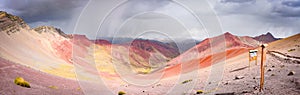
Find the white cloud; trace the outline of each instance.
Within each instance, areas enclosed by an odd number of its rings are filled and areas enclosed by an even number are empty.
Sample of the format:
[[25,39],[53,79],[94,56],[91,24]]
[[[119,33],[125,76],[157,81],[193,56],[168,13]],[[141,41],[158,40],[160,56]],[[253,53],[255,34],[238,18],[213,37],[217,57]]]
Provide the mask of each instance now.
[[189,31],[191,35],[193,38],[194,39],[199,41],[204,40],[204,39],[209,37],[208,34],[209,33],[205,33],[207,32],[203,29],[200,29],[194,28]]

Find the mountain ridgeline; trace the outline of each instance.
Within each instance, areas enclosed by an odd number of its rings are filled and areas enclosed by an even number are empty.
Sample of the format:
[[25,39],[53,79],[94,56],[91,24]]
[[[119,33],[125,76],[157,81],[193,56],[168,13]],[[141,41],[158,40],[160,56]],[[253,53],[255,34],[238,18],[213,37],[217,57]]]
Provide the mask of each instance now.
[[[116,41],[121,43],[115,44],[103,39],[90,40],[85,35],[71,34],[66,34],[59,29],[51,26],[42,26],[31,29],[20,17],[9,14],[2,11],[0,13],[0,57],[11,61],[17,63],[39,69],[52,74],[57,74],[58,71],[56,67],[61,65],[72,64],[78,64],[83,66],[92,62],[97,62],[94,64],[102,64],[122,63],[125,67],[132,68],[136,72],[148,73],[167,65],[161,65],[173,60],[180,56],[179,48],[173,44],[161,42],[153,40],[141,39],[135,39],[131,42]],[[228,32],[222,35],[206,39],[191,48],[190,50],[186,49],[186,51],[195,50],[200,53],[209,53],[211,47],[220,47],[221,43],[226,42],[226,49],[232,49],[241,47],[250,48],[255,48],[262,42],[268,43],[277,40],[269,33],[257,37],[241,36],[235,36]],[[217,39],[221,37],[225,37],[225,39],[214,44],[214,46],[211,45],[211,39]],[[108,69],[113,67],[104,67]],[[43,64],[43,68],[39,67]],[[98,68],[104,68],[103,66]]]

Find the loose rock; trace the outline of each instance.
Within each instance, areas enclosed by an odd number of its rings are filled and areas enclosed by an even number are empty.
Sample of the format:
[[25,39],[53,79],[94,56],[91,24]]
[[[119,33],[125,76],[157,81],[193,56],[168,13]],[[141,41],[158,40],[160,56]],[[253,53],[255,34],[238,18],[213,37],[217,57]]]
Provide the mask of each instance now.
[[295,72],[294,71],[290,71],[288,74],[288,76],[295,75]]
[[250,93],[252,91],[244,90],[243,89],[242,93]]
[[271,74],[271,76],[275,76],[275,74]]
[[243,76],[237,76],[235,77],[236,81],[238,79],[243,79],[245,77]]
[[198,90],[197,89],[196,94],[202,94],[204,92],[202,90]]
[[258,86],[254,85],[252,85],[252,86],[254,90],[258,90]]
[[224,85],[228,85],[230,81],[228,81],[224,83]]
[[273,70],[271,69],[266,70],[269,72]]
[[253,77],[253,79],[260,79],[260,76],[255,76],[257,77]]
[[234,92],[231,92],[227,93],[218,93],[214,95],[235,95]]

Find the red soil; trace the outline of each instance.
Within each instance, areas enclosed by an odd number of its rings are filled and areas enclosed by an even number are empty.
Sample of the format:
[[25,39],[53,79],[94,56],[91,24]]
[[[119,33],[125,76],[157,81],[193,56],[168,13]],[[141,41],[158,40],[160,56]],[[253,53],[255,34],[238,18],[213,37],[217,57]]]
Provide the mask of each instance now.
[[181,72],[184,73],[189,72],[194,70],[203,68],[211,66],[213,64],[223,61],[225,61],[224,57],[226,54],[226,59],[228,59],[239,55],[240,54],[247,52],[250,49],[246,48],[241,47],[243,48],[236,48],[230,49],[225,52],[218,53],[206,56],[202,58],[192,60],[184,63],[180,63],[176,65],[165,69],[164,71],[165,73],[163,77],[165,78],[167,77],[176,76],[180,74]]
[[71,57],[72,51],[72,46],[71,42],[67,41],[68,40],[64,40],[60,42],[51,42],[51,44],[52,48],[56,51],[54,51],[56,55],[57,55],[61,58],[69,63],[71,63],[70,58],[71,60],[72,55]]

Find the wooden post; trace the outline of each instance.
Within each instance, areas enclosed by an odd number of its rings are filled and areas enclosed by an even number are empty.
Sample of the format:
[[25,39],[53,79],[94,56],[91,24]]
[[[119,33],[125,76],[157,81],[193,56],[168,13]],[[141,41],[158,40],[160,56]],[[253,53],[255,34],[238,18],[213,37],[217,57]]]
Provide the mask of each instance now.
[[263,89],[264,83],[264,49],[267,45],[268,44],[264,44],[260,46],[263,48],[262,49],[261,56],[261,74],[260,87],[260,91],[259,89],[260,93]]
[[250,70],[251,64],[250,65],[251,59],[251,55],[250,54],[251,54],[249,50],[249,70]]

